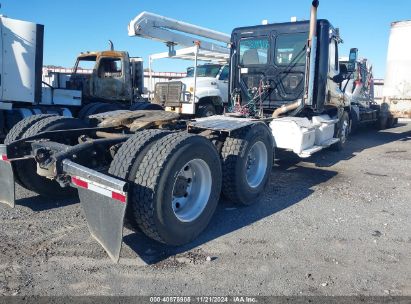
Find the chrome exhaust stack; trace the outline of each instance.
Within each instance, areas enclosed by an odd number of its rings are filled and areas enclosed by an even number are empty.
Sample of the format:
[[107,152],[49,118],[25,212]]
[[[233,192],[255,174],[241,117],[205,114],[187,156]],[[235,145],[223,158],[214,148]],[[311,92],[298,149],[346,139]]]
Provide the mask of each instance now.
[[319,2],[318,0],[314,0],[312,3],[310,15],[310,26],[309,37],[309,41],[312,41],[313,37],[316,36],[317,22],[317,12],[319,4]]
[[305,105],[313,105],[313,92],[314,86],[315,66],[316,59],[317,41],[317,12],[319,4],[319,0],[314,0],[312,3],[310,15],[310,24],[309,35],[307,43],[306,69],[305,78],[305,88],[303,101]]

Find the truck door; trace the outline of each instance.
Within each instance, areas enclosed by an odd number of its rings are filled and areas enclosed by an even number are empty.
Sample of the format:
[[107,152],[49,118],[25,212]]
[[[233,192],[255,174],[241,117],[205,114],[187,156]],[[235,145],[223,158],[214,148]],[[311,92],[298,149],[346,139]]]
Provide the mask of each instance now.
[[130,65],[128,56],[103,56],[98,59],[97,66],[95,70],[93,92],[94,90],[94,98],[113,101],[130,101],[132,92],[130,74]]
[[327,89],[328,93],[327,95],[328,103],[337,106],[344,104],[344,95],[340,88],[340,84],[334,81],[333,82],[333,77],[339,75],[339,70],[338,51],[338,43],[334,38],[330,40],[329,47],[329,63],[328,74]]
[[228,84],[229,72],[229,68],[227,65],[223,67],[221,72],[219,76],[218,77],[218,87],[221,93],[221,96],[224,104],[228,102]]

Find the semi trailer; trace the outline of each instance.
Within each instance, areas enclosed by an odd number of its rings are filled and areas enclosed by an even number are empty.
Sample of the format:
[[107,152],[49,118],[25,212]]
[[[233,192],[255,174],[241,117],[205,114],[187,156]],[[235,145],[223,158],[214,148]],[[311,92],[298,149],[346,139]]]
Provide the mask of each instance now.
[[78,91],[46,88],[42,88],[42,69],[44,25],[9,18],[5,16],[0,16],[0,47],[2,50],[0,57],[0,140],[2,140],[7,132],[17,122],[26,117],[44,112],[57,113],[66,116],[72,116],[68,107],[81,105],[81,97]]
[[384,107],[389,115],[387,119],[388,125],[390,122],[389,118],[392,117],[395,119],[402,118],[411,118],[411,57],[410,53],[411,47],[411,42],[410,38],[411,34],[411,20],[403,21],[393,22],[391,25],[388,48],[387,54],[386,69],[383,92],[383,98],[381,106]]
[[124,225],[137,228],[156,241],[175,246],[190,242],[206,228],[215,210],[221,194],[228,199],[240,205],[250,205],[257,202],[270,178],[276,148],[290,150],[303,158],[330,146],[338,151],[345,146],[349,130],[350,99],[339,88],[345,77],[339,69],[338,51],[341,40],[338,30],[327,20],[317,20],[318,1],[312,1],[310,21],[303,21],[234,28],[230,40],[230,102],[223,115],[184,120],[179,113],[162,111],[116,111],[89,116],[91,126],[78,119],[53,116],[40,117],[35,121],[27,119],[12,131],[16,136],[6,144],[0,146],[0,191],[0,201],[13,207],[15,203],[15,182],[39,194],[53,197],[74,195],[78,192],[90,232],[114,261],[119,261]]

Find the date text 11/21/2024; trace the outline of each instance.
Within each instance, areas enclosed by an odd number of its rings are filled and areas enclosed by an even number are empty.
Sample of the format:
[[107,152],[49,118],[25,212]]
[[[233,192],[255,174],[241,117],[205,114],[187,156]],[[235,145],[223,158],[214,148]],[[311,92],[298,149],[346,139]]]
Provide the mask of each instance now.
[[150,302],[153,303],[192,303],[190,302],[197,303],[226,303],[230,302],[237,303],[256,303],[257,301],[256,297],[240,296],[234,296],[230,297],[222,296],[197,296],[193,297],[187,296],[188,297],[182,296],[161,296],[156,297],[150,297]]

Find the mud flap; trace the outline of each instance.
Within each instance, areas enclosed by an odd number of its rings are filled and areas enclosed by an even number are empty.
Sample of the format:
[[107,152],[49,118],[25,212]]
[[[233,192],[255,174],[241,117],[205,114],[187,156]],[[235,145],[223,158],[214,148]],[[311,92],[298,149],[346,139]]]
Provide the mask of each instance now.
[[70,175],[72,185],[78,188],[80,202],[83,207],[89,230],[91,234],[102,246],[114,262],[118,262],[122,245],[124,219],[127,206],[127,191],[126,193],[127,182],[120,180],[85,167],[68,160],[63,160],[63,171]]
[[119,259],[122,245],[124,219],[127,204],[118,201],[111,198],[89,190],[81,188],[78,188],[79,195],[81,204],[84,210],[85,215],[91,235],[98,241],[108,254],[113,261],[117,263]]
[[6,204],[11,207],[14,208],[15,204],[15,188],[14,175],[12,165],[13,164],[9,161],[0,159],[0,202]]

